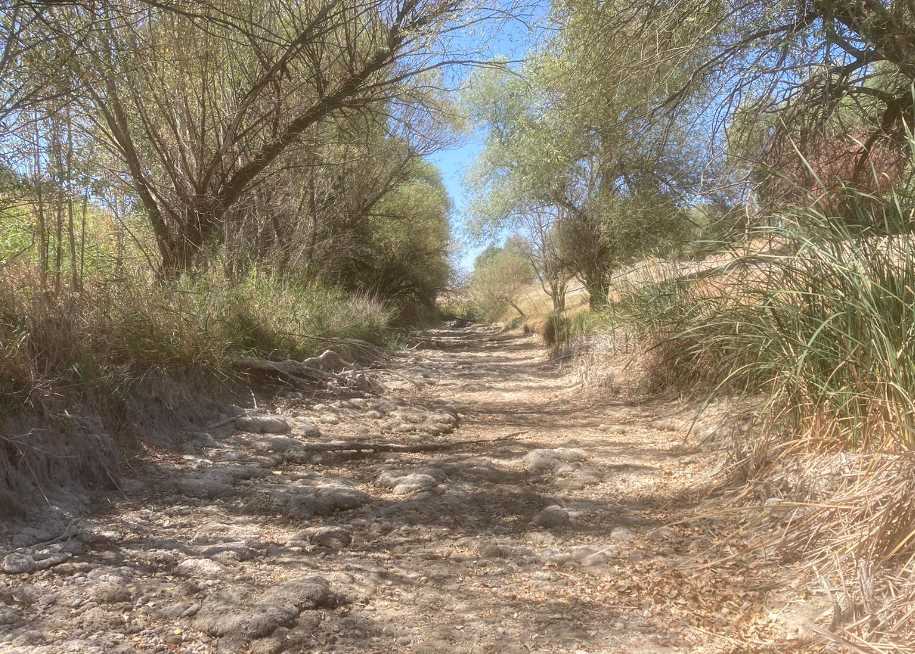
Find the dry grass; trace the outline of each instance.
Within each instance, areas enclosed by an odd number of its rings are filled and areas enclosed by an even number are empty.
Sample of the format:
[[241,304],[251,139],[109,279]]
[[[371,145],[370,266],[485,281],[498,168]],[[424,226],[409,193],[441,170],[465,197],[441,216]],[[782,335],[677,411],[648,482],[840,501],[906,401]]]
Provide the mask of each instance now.
[[[520,327],[531,333],[542,335],[548,318],[552,313],[552,300],[543,290],[539,283],[533,283],[513,300],[525,314],[525,318],[521,323]],[[588,311],[589,306],[588,295],[584,288],[573,284],[567,294],[565,316],[571,317]],[[518,312],[509,306],[499,318],[499,323],[510,324],[518,318]]]
[[835,601],[833,617],[817,627],[825,651],[891,653],[915,651],[915,463],[911,451],[915,420],[915,369],[908,356],[915,327],[915,259],[908,235],[861,238],[807,214],[804,233],[779,233],[776,251],[759,250],[741,258],[743,265],[647,262],[620,277],[608,325],[578,357],[582,380],[595,388],[616,392],[661,390],[740,397],[755,404],[749,429],[735,430],[730,441],[730,461],[722,488],[741,489],[729,506],[745,506],[748,517],[762,505],[754,547],[781,555],[798,573],[809,572]]
[[[232,365],[239,356],[286,359],[312,356],[332,344],[345,355],[338,344],[366,341],[383,342],[393,314],[372,297],[350,296],[332,289],[298,287],[269,280],[252,280],[236,286],[212,276],[171,286],[160,285],[142,276],[88,280],[82,291],[43,292],[31,268],[5,269],[0,285],[0,507],[11,511],[21,500],[78,483],[87,486],[113,483],[121,456],[137,445],[138,439],[173,430],[170,421],[184,411],[204,410],[209,388],[239,378]],[[196,389],[183,399],[175,394],[183,388]]]

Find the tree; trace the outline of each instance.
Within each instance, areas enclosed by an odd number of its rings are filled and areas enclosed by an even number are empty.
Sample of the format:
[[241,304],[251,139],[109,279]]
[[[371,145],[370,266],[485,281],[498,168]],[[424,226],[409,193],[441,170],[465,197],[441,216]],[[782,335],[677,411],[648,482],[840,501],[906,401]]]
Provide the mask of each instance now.
[[469,184],[477,196],[473,208],[475,232],[483,234],[534,223],[533,239],[548,235],[558,243],[555,271],[569,271],[580,278],[588,290],[593,310],[606,305],[611,272],[628,261],[664,246],[683,233],[685,214],[681,209],[696,189],[698,178],[685,129],[657,128],[643,121],[641,111],[652,99],[641,82],[619,79],[616,88],[604,83],[621,62],[615,61],[590,74],[575,43],[564,34],[516,74],[488,72],[478,76],[467,97],[472,114],[489,126],[488,140]]
[[526,316],[517,303],[517,294],[533,281],[534,275],[525,252],[526,246],[523,240],[516,237],[508,240],[503,247],[491,246],[482,252],[475,261],[469,284],[471,300],[484,316],[491,320],[497,319],[507,307],[513,308],[523,320]]
[[553,313],[560,314],[565,310],[565,301],[569,282],[575,274],[569,261],[563,256],[560,229],[561,225],[549,215],[535,212],[531,214],[524,220],[530,264],[542,289],[551,299]]
[[449,256],[451,203],[438,171],[430,164],[422,160],[411,160],[400,180],[373,205],[361,227],[354,235],[347,255],[334,272],[337,280],[346,288],[372,290],[399,307],[403,317],[416,317],[424,311],[431,312],[438,293],[447,286],[450,274]]
[[57,59],[68,63],[73,85],[85,95],[84,114],[96,123],[102,143],[118,156],[155,234],[164,278],[201,266],[209,243],[222,238],[231,213],[272,173],[285,154],[327,119],[387,108],[393,99],[405,104],[422,91],[424,73],[450,63],[446,53],[436,49],[437,35],[463,21],[467,5],[461,1],[422,0],[325,2],[278,0],[238,3],[222,0],[192,5],[113,0],[48,8],[47,25],[84,25],[85,38],[75,43],[57,32]]
[[[659,78],[663,91],[643,115],[652,122],[665,122],[687,109],[713,118],[712,131],[719,135],[726,126],[729,142],[744,142],[738,149],[749,160],[743,168],[754,173],[779,170],[792,160],[791,166],[806,176],[807,167],[799,164],[797,153],[813,162],[823,156],[853,162],[841,176],[854,183],[869,184],[872,164],[879,169],[888,162],[908,158],[905,122],[913,108],[912,84],[915,80],[915,6],[903,1],[816,0],[796,3],[762,0],[736,3],[699,0],[678,3],[658,2],[563,0],[567,11],[582,23],[580,43],[609,60],[626,53],[630,60],[629,74],[651,80],[661,67],[682,71],[680,75]],[[632,49],[625,39],[638,34],[640,47]],[[772,204],[779,204],[779,194],[770,194]],[[860,146],[845,137],[853,133]]]

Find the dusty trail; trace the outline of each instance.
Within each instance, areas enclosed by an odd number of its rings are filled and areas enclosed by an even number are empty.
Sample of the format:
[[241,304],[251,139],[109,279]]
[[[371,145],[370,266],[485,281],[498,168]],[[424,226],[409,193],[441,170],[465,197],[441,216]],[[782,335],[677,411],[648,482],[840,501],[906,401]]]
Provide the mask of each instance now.
[[[716,549],[716,523],[685,519],[695,507],[693,482],[708,474],[708,461],[682,444],[694,409],[686,404],[583,397],[572,376],[546,361],[537,341],[473,327],[429,331],[379,377],[385,393],[321,404],[292,393],[271,409],[278,420],[252,420],[243,432],[228,424],[196,437],[188,453],[154,455],[109,509],[79,519],[51,543],[28,544],[29,534],[8,546],[0,581],[0,652],[651,652],[736,651],[726,633],[761,614],[761,584],[726,566],[702,565],[728,554]],[[368,449],[365,443],[385,443],[388,448]]]

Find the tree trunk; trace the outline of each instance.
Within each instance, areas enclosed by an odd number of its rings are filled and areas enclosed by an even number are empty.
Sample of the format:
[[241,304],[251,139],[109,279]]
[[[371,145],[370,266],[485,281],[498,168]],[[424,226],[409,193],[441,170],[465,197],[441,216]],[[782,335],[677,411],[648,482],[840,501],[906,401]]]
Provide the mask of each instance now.
[[566,297],[566,285],[565,281],[553,279],[550,285],[551,289],[550,295],[553,308],[553,314],[560,315],[565,311]]
[[609,290],[606,284],[603,280],[585,280],[585,286],[589,296],[589,307],[592,312],[599,311],[605,308],[609,305],[608,294],[609,296]]
[[519,313],[522,320],[526,318],[526,314],[517,306],[513,300],[509,299],[508,302],[515,310]]

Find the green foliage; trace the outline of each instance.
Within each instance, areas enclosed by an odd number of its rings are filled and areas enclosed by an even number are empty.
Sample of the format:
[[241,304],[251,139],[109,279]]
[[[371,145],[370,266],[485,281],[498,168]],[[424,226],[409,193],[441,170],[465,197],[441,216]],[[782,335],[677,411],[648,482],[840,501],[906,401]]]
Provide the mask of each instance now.
[[[769,397],[767,413],[773,427],[808,436],[819,447],[837,446],[866,449],[915,447],[915,366],[908,355],[915,330],[915,244],[911,231],[855,229],[842,220],[809,209],[781,215],[782,226],[757,233],[783,244],[782,254],[761,255],[762,265],[719,279],[688,283],[671,283],[645,288],[619,307],[655,346],[652,351],[658,381],[684,387],[729,388],[753,393],[765,391]],[[881,218],[869,222],[908,222],[913,207],[896,196],[885,201]],[[863,211],[873,212],[873,197],[861,196]]]
[[559,355],[572,351],[576,346],[584,344],[587,339],[597,333],[606,325],[607,319],[606,314],[593,312],[582,312],[569,317],[563,314],[551,313],[544,324],[542,337],[546,347],[550,349],[553,356]]
[[[539,247],[537,252],[558,259],[560,268],[584,281],[595,309],[605,304],[611,273],[622,265],[647,254],[668,251],[681,245],[691,232],[685,206],[698,183],[696,143],[690,140],[687,127],[674,118],[662,125],[646,120],[646,112],[664,90],[662,85],[625,75],[626,61],[594,57],[605,48],[583,47],[584,32],[600,42],[623,35],[596,35],[573,13],[556,12],[558,35],[518,71],[486,70],[475,78],[464,98],[471,116],[489,125],[486,146],[467,182],[473,193],[471,230],[478,235],[491,237],[507,228],[521,230],[533,243],[543,243],[556,234],[559,248]],[[669,78],[677,73],[675,63],[660,67],[657,75]]]
[[515,300],[518,293],[527,285],[533,281],[534,273],[528,257],[525,253],[525,245],[522,240],[515,238],[508,240],[503,247],[490,246],[477,257],[469,285],[469,291],[474,312],[487,320],[497,321],[510,306],[524,319],[524,314],[517,306]]
[[250,278],[239,284],[229,284],[217,274],[182,279],[176,285],[163,285],[150,281],[148,276],[125,276],[113,281],[94,280],[80,293],[58,295],[40,292],[33,272],[21,269],[3,276],[0,289],[0,394],[17,396],[34,392],[45,392],[62,384],[91,384],[105,378],[131,376],[152,368],[197,369],[213,373],[229,373],[232,359],[242,354],[274,359],[303,358],[325,349],[329,340],[356,338],[379,344],[386,340],[393,313],[375,298],[321,286],[300,286],[269,278]]
[[472,302],[469,296],[463,293],[455,293],[441,299],[438,306],[439,312],[439,317],[443,320],[463,320],[473,322],[477,321],[480,317],[477,312],[477,309]]
[[450,242],[450,200],[437,170],[429,163],[417,159],[412,165],[406,179],[380,200],[358,234],[350,256],[340,270],[331,274],[349,289],[369,289],[400,309],[403,319],[410,321],[418,317],[417,311],[431,311],[438,292],[447,285],[450,274],[448,258]]
[[32,239],[32,232],[29,217],[27,211],[21,207],[16,206],[0,211],[0,264],[26,251],[31,247]]

